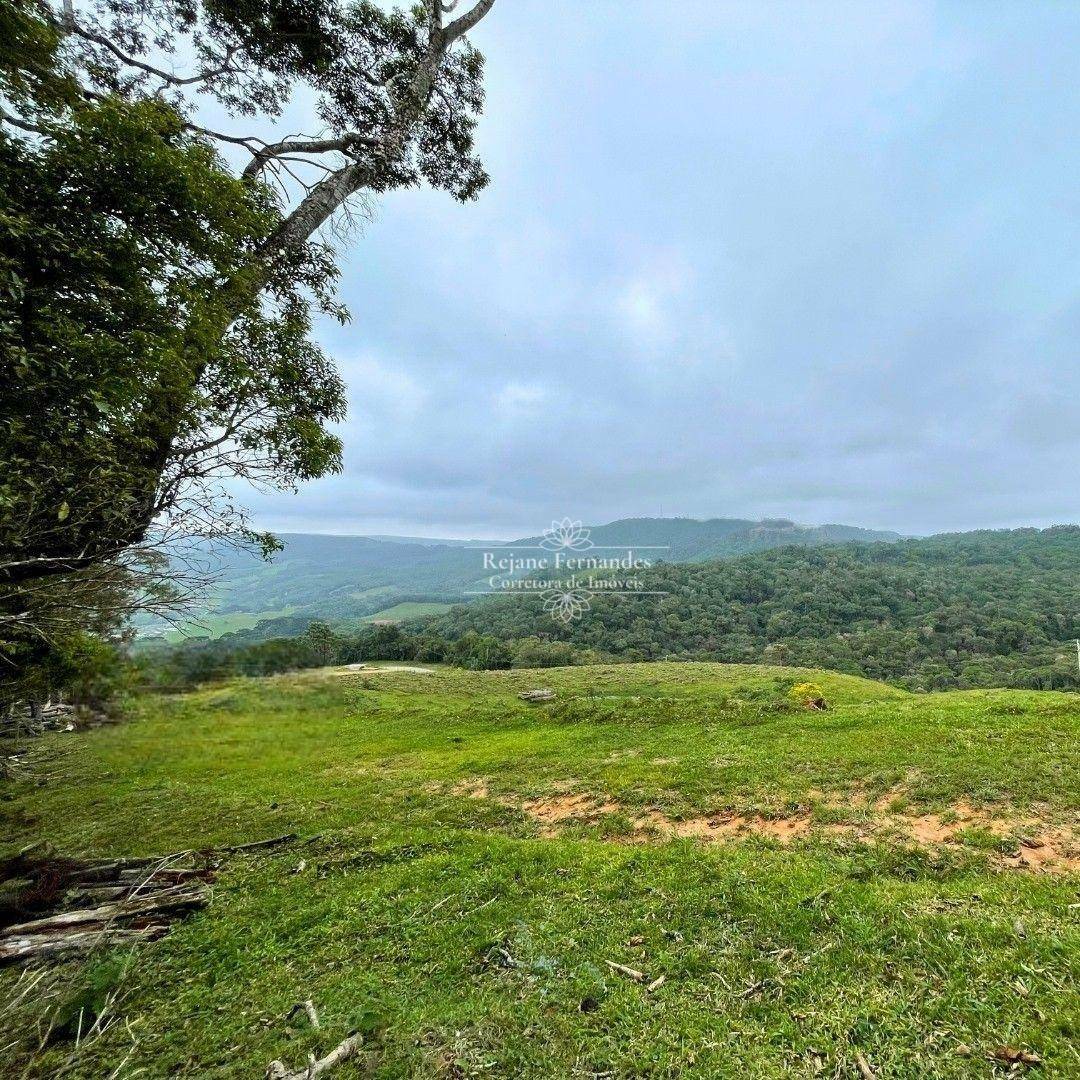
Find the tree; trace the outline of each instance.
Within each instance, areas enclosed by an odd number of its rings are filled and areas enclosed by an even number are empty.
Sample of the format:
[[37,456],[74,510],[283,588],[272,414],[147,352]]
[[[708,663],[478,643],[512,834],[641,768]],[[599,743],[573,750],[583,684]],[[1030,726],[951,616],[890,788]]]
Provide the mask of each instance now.
[[[56,294],[48,272],[71,260],[92,279],[79,306],[39,350],[35,338],[14,375],[30,389],[16,407],[34,406],[33,360],[43,353],[64,353],[82,328],[104,314],[91,364],[73,363],[82,381],[99,384],[104,367],[111,397],[85,393],[70,420],[73,441],[108,408],[123,437],[95,441],[107,449],[114,484],[92,506],[57,497],[71,481],[61,473],[31,498],[49,521],[14,549],[0,546],[0,581],[17,582],[82,568],[144,541],[153,523],[177,507],[190,518],[207,512],[206,486],[229,474],[293,483],[336,467],[338,447],[319,425],[341,414],[341,389],[327,361],[307,339],[311,305],[344,318],[329,294],[335,271],[331,250],[312,236],[354,197],[426,181],[462,200],[474,197],[488,180],[473,152],[473,132],[482,102],[482,59],[463,37],[493,6],[486,0],[447,23],[448,5],[432,0],[412,12],[384,11],[367,0],[348,7],[325,0],[150,0],[138,5],[111,0],[57,10],[22,0],[10,6],[34,26],[23,37],[50,41],[58,79],[78,91],[63,98],[23,90],[29,78],[20,67],[6,79],[5,136],[11,182],[44,194],[15,209],[8,266],[18,311],[5,315],[16,339],[39,327]],[[217,132],[197,122],[197,103],[211,96],[233,116],[272,121],[300,86],[314,92],[320,133],[268,140],[253,134]],[[30,255],[42,238],[27,221],[53,224],[43,266]],[[153,60],[159,54],[193,56],[193,68],[182,74]],[[71,167],[84,184],[73,199],[59,178]],[[230,173],[218,151],[222,147],[249,159]],[[44,375],[36,397],[59,388]],[[132,303],[119,302],[134,283]]]
[[321,665],[328,665],[336,658],[341,645],[341,640],[325,621],[315,620],[310,623],[301,639],[303,643]]
[[[486,0],[451,22],[437,0],[409,14],[362,2],[348,6],[326,0],[102,0],[82,5],[0,0],[0,340],[0,663],[59,636],[37,617],[75,582],[90,588],[97,573],[114,585],[126,574],[129,609],[146,590],[147,549],[164,548],[175,559],[177,537],[227,537],[274,547],[273,537],[253,533],[220,484],[233,476],[286,488],[340,468],[340,443],[326,426],[344,415],[344,389],[332,363],[309,338],[313,311],[347,318],[334,298],[335,252],[314,234],[326,223],[347,224],[363,196],[426,181],[462,200],[474,197],[488,180],[472,151],[472,135],[482,102],[482,59],[463,38],[494,3]],[[210,96],[230,115],[266,128],[301,86],[314,93],[321,132],[275,139],[212,130],[199,122],[198,105]],[[173,60],[191,56],[191,71],[177,72]]]

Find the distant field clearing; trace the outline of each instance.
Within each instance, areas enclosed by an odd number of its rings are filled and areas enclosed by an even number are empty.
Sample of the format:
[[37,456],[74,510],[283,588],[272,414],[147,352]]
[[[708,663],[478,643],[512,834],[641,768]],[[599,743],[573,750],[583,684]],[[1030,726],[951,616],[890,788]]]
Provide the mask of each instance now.
[[176,643],[190,638],[201,637],[218,638],[226,634],[255,627],[260,621],[286,617],[294,613],[296,609],[290,605],[278,609],[255,612],[232,612],[221,614],[208,614],[200,617],[179,630],[171,630],[162,635],[163,639],[170,643]]
[[362,621],[367,622],[396,622],[427,615],[440,614],[450,610],[453,605],[447,603],[429,602],[402,602],[365,617]]

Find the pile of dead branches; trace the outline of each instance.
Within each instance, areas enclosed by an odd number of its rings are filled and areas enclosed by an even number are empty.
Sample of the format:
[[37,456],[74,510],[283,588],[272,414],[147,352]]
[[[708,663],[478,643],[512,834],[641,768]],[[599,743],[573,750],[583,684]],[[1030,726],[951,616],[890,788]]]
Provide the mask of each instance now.
[[[38,844],[0,863],[0,964],[31,963],[86,953],[99,947],[153,940],[166,932],[170,923],[209,903],[219,855],[258,852],[300,840],[294,832],[264,840],[200,851],[186,850],[159,857],[89,860],[61,857]],[[314,843],[318,835],[302,842]]]
[[62,703],[28,703],[18,702],[9,704],[0,710],[0,738],[17,739],[28,736],[39,736],[48,731],[75,731],[76,725],[77,711],[73,705]]
[[40,849],[32,849],[0,863],[0,881],[4,893],[0,908],[0,964],[27,963],[74,956],[101,947],[155,939],[165,933],[170,922],[208,903],[214,870],[205,858],[188,851],[162,858],[82,860],[60,858]]

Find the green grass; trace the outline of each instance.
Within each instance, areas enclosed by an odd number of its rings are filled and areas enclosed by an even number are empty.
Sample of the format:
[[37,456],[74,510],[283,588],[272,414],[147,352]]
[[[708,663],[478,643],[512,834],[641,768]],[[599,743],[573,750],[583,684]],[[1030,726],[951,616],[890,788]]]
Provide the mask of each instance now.
[[[787,846],[760,837],[718,845],[685,840],[630,844],[607,838],[648,806],[672,816],[815,808],[815,821],[858,819],[857,800],[882,796],[904,810],[946,812],[959,801],[1072,826],[1080,804],[1080,702],[1068,694],[999,691],[912,695],[854,677],[762,667],[656,664],[535,671],[336,674],[325,672],[223,684],[183,697],[146,699],[128,725],[48,738],[59,755],[48,782],[10,784],[2,810],[11,848],[44,835],[66,853],[145,854],[255,840],[291,831],[320,838],[304,846],[228,859],[210,907],[131,955],[118,1008],[127,1021],[75,1049],[70,1040],[32,1054],[46,1008],[30,993],[0,1024],[10,1075],[104,1077],[136,1046],[120,1076],[257,1077],[275,1056],[299,1066],[308,1049],[326,1051],[355,1026],[369,1032],[378,1077],[743,1077],[856,1076],[857,1053],[883,1078],[1005,1076],[986,1056],[1007,1045],[1038,1054],[1041,1076],[1077,1076],[1079,913],[1075,877],[1002,870],[995,831],[972,830],[967,843],[936,850],[817,831]],[[520,803],[562,789],[619,801],[619,814],[542,839]],[[294,1002],[311,997],[321,1008],[323,1031],[287,1030],[282,1018]],[[822,686],[830,710],[810,713],[789,704],[787,688],[808,678]],[[607,959],[666,980],[654,993],[606,966]],[[525,705],[516,693],[542,685],[557,690],[553,704]],[[73,966],[62,974],[74,987],[111,976]],[[15,995],[11,971],[0,976],[0,1005]],[[490,797],[470,798],[463,788],[483,783]],[[333,1078],[361,1076],[359,1065],[345,1065]]]
[[433,602],[402,602],[365,617],[362,621],[366,622],[377,621],[389,621],[398,622],[427,615],[441,614],[450,610],[453,605],[447,603]]
[[208,637],[214,640],[228,633],[253,628],[259,621],[285,617],[297,610],[289,605],[278,609],[255,612],[231,612],[220,614],[206,614],[191,622],[181,629],[168,631],[162,635],[162,639],[169,643],[173,644],[197,637]]

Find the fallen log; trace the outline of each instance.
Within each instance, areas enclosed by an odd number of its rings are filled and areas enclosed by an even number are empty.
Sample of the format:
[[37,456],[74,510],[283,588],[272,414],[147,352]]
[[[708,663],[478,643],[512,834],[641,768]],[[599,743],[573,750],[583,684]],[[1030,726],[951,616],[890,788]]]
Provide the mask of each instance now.
[[118,859],[86,862],[78,866],[78,879],[80,883],[95,883],[116,882],[124,880],[124,875],[128,875],[128,881],[137,876],[140,872],[144,873],[151,867],[161,862],[160,858],[141,858],[137,859]]
[[[48,960],[70,954],[82,954],[98,947],[149,940],[166,932],[169,922],[209,903],[213,867],[198,864],[194,852],[183,852],[163,858],[135,858],[83,861],[54,855],[46,849],[27,849],[0,866],[0,879],[16,880],[20,887],[9,892],[10,900],[0,911],[0,965]],[[172,865],[184,858],[189,865]]]
[[95,947],[151,939],[165,933],[169,922],[207,904],[215,871],[210,855],[257,851],[298,841],[298,834],[290,833],[268,839],[202,851],[185,850],[162,857],[121,858],[85,861],[56,856],[43,847],[31,847],[0,864],[0,880],[26,880],[0,912],[0,964],[41,960],[72,953],[84,953]]
[[139,929],[121,928],[99,928],[74,932],[70,931],[0,939],[0,964],[43,960],[87,952],[103,946],[121,945],[156,939],[166,933],[168,927],[163,924],[153,924]]
[[0,929],[0,940],[16,937],[61,931],[73,927],[102,925],[123,921],[153,913],[173,913],[205,906],[209,898],[209,889],[204,887],[196,889],[180,888],[156,892],[148,896],[129,899],[90,908],[77,909]]

